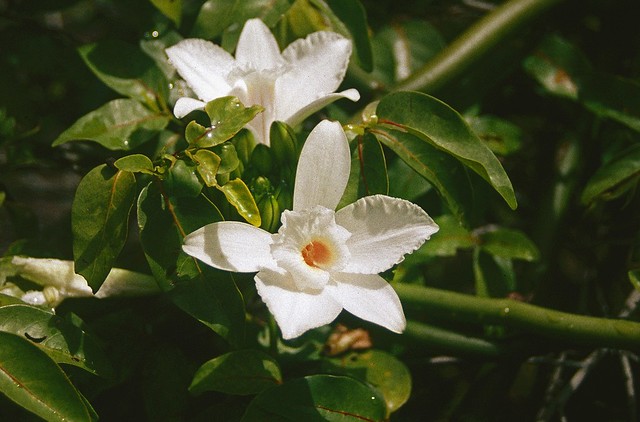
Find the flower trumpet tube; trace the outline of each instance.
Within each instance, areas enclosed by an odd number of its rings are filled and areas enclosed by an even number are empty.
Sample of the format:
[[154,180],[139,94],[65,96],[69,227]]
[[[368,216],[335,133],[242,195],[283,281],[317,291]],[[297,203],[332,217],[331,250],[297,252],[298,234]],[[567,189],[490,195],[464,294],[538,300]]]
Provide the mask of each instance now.
[[314,32],[304,39],[296,40],[281,52],[273,35],[265,24],[259,19],[252,19],[247,21],[241,33],[234,57],[219,46],[203,39],[186,39],[167,49],[166,53],[172,64],[194,92],[198,98],[182,97],[176,103],[173,112],[180,119],[195,109],[202,109],[209,100],[229,95],[237,96],[244,105],[261,105],[265,111],[255,117],[248,125],[258,142],[269,145],[269,132],[272,121],[282,121],[294,126],[313,113],[340,98],[348,98],[355,102],[361,97],[355,88],[335,93],[345,75],[352,49],[351,41],[336,33],[325,31]]
[[399,333],[405,329],[406,322],[399,298],[388,282],[378,275],[403,260],[404,255],[418,249],[439,227],[420,207],[408,201],[383,195],[368,196],[335,211],[347,184],[350,171],[350,153],[347,138],[339,122],[322,121],[312,131],[303,147],[297,169],[293,197],[293,209],[282,212],[280,229],[274,234],[242,222],[218,222],[200,228],[185,238],[183,248],[186,253],[218,269],[237,272],[257,272],[255,279],[257,290],[278,324],[284,339],[294,338],[309,330],[332,322],[343,309],[358,317]]

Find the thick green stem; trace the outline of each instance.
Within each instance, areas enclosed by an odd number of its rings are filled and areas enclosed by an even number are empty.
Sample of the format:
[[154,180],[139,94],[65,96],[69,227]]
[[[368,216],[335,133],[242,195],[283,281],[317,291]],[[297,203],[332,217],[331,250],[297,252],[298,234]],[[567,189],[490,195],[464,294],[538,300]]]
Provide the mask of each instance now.
[[440,317],[482,324],[497,324],[517,328],[541,336],[560,340],[564,342],[600,347],[640,350],[640,323],[619,319],[608,319],[572,314],[549,309],[510,299],[496,299],[479,297],[407,284],[393,284],[404,305],[415,305]]
[[432,92],[462,73],[488,50],[501,41],[509,34],[557,3],[563,0],[510,0],[501,5],[485,16],[472,26],[424,66],[407,79],[398,84],[392,91],[407,90],[413,90],[427,92]]

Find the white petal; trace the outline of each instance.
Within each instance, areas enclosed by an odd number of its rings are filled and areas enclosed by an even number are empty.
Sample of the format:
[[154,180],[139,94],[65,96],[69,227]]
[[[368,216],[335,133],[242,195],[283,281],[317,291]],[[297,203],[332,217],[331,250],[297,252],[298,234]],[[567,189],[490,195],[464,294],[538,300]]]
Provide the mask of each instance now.
[[92,289],[88,285],[87,281],[82,276],[75,273],[73,261],[61,260],[50,258],[35,258],[29,257],[13,256],[9,265],[13,275],[18,275],[23,278],[43,286],[53,286],[64,292],[68,296],[89,296],[93,295]]
[[154,277],[144,274],[119,268],[113,268],[95,295],[96,298],[103,298],[115,296],[141,296],[159,293],[160,289]]
[[375,274],[386,270],[404,259],[404,255],[417,249],[433,234],[437,232],[439,228],[435,222],[418,206],[406,200],[380,195],[375,195],[362,198],[336,212],[336,222],[353,234],[347,241],[347,245],[351,254],[351,259],[344,272]]
[[183,248],[185,252],[209,265],[222,270],[238,272],[256,272],[266,267],[274,267],[275,263],[271,257],[270,246],[272,239],[270,233],[245,223],[229,221],[209,224],[197,230],[185,237]]
[[191,98],[187,97],[182,97],[177,100],[174,109],[174,114],[179,120],[191,112],[195,110],[203,110],[206,104],[205,102]]
[[311,208],[317,205],[323,206],[332,210],[337,206],[344,192],[350,174],[350,154],[348,141],[340,123],[323,120],[315,127],[309,135],[302,149],[297,169],[295,183],[293,199],[293,210],[297,211]]
[[265,270],[257,274],[255,278],[257,290],[262,299],[266,304],[279,326],[284,339],[291,339],[299,336],[308,330],[319,327],[332,322],[338,316],[342,309],[339,303],[325,290],[320,290],[316,293],[303,292],[296,290],[295,286],[287,273]]
[[165,50],[170,62],[198,96],[201,100],[208,101],[226,95],[230,89],[226,77],[233,68],[235,61],[231,55],[220,47],[208,41],[200,39],[186,39]]
[[327,288],[347,311],[360,318],[377,324],[397,333],[401,333],[407,325],[400,300],[390,284],[378,275],[337,273],[332,276],[337,284]]
[[[277,118],[276,120],[283,120],[291,126],[296,126],[309,116],[337,100],[343,98],[347,98],[354,102],[359,100],[360,96],[359,92],[356,89],[352,88],[341,92],[329,94],[319,98],[313,101],[307,105],[297,110],[292,110],[293,114],[289,116],[282,116]],[[279,106],[278,110],[280,110],[281,103],[277,100],[276,105]]]
[[259,19],[250,19],[245,23],[238,42],[235,55],[236,59],[241,66],[248,67],[258,70],[275,68],[282,60],[277,42],[275,38],[266,25]]
[[280,77],[276,86],[277,110],[276,120],[285,120],[297,112],[319,98],[333,92],[338,88],[344,77],[347,69],[352,49],[350,40],[336,33],[324,31],[320,31],[311,34],[304,39],[296,40],[283,51],[282,56],[290,65],[287,72]]

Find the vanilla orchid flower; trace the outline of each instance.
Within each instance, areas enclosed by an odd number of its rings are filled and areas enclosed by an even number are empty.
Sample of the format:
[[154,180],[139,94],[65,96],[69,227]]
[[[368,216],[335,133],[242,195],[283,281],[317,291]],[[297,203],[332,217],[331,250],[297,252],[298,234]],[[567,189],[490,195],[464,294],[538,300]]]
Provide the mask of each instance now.
[[312,131],[303,147],[298,164],[294,188],[293,209],[282,212],[282,226],[275,235],[246,223],[228,221],[208,224],[185,237],[183,249],[186,253],[218,269],[236,272],[257,272],[255,279],[257,291],[275,318],[285,340],[297,337],[306,331],[332,322],[343,309],[358,317],[399,333],[404,330],[406,322],[399,298],[391,286],[378,274],[403,260],[404,255],[420,247],[439,227],[419,206],[405,200],[382,195],[367,196],[334,212],[344,192],[350,173],[350,153],[347,138],[338,122],[321,121]]
[[344,97],[356,102],[360,97],[356,88],[335,93],[345,75],[352,49],[351,41],[336,33],[325,31],[315,32],[303,39],[296,40],[281,52],[275,38],[265,24],[260,19],[252,19],[247,21],[241,33],[236,49],[235,58],[221,47],[203,39],[186,39],[167,49],[166,53],[170,62],[199,98],[182,97],[175,103],[174,114],[180,119],[195,109],[202,109],[208,101],[229,95],[236,96],[246,106],[261,105],[265,111],[256,116],[248,125],[258,142],[269,145],[269,132],[271,123],[277,120],[295,126],[310,115],[336,100]]

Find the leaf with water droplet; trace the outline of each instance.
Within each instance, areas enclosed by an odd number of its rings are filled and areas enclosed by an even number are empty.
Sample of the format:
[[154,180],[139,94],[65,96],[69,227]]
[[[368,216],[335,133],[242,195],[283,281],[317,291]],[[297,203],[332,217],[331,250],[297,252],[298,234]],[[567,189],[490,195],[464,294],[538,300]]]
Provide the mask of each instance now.
[[231,180],[219,188],[225,195],[230,204],[234,206],[240,215],[249,223],[257,227],[261,226],[261,217],[257,205],[253,196],[248,188],[242,179],[237,178],[232,180]]
[[212,125],[203,133],[193,139],[190,144],[198,147],[205,148],[217,145],[230,139],[248,123],[259,113],[263,111],[263,107],[256,105],[249,107],[245,107],[237,97],[229,96],[215,99],[211,101],[205,106],[205,110],[209,117]]
[[198,173],[204,182],[209,188],[217,185],[216,175],[220,166],[221,158],[213,152],[205,149],[202,149],[197,151],[193,158],[198,163],[197,169]]

